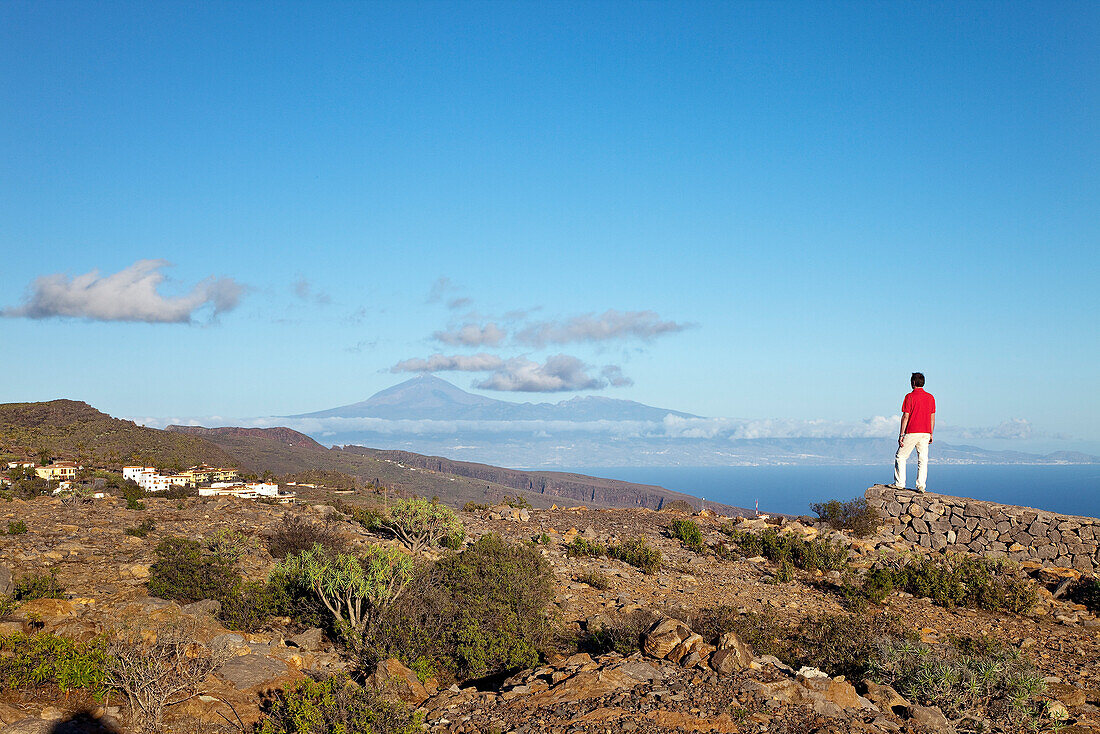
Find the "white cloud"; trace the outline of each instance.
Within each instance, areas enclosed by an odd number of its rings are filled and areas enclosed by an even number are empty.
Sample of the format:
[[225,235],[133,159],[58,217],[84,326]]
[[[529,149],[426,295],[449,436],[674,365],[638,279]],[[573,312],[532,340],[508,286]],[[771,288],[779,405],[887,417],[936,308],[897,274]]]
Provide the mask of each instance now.
[[1027,419],[1015,418],[1003,422],[996,427],[974,428],[960,428],[948,427],[943,430],[955,437],[963,439],[995,439],[1026,440],[1034,437],[1033,427]]
[[609,386],[618,387],[634,384],[617,365],[606,365],[597,376],[590,373],[592,367],[573,356],[561,354],[551,356],[543,364],[520,356],[506,359],[487,353],[471,355],[447,355],[438,353],[425,358],[412,358],[401,361],[390,368],[391,373],[409,372],[424,373],[454,371],[492,373],[485,378],[474,383],[475,388],[498,391],[521,392],[556,392],[604,389]]
[[631,386],[635,383],[632,379],[624,375],[620,366],[614,365],[607,365],[601,371],[602,376],[611,387],[622,387]]
[[678,332],[690,327],[691,324],[663,320],[653,311],[629,311],[625,312],[610,309],[599,315],[585,314],[562,321],[547,321],[533,323],[516,333],[516,342],[540,347],[549,344],[562,344],[578,342],[595,342],[629,338],[648,340],[664,334]]
[[543,364],[521,357],[517,357],[508,360],[490,376],[474,384],[475,388],[500,391],[535,392],[555,392],[602,389],[610,383],[606,378],[592,376],[588,372],[589,367],[576,357],[561,354],[549,357]]
[[855,423],[824,420],[701,418],[685,418],[669,414],[664,417],[662,435],[679,438],[704,438],[749,439],[772,438],[881,438],[896,434],[901,416],[887,417],[877,416]]
[[452,355],[434,354],[426,359],[418,358],[407,359],[399,362],[390,368],[390,372],[418,372],[422,373],[450,371],[481,372],[496,370],[504,367],[504,360],[497,356],[483,353],[472,355]]
[[158,323],[192,323],[196,311],[211,305],[213,317],[234,309],[245,290],[244,286],[231,278],[208,278],[195,285],[188,294],[174,298],[162,296],[157,290],[166,277],[159,271],[170,264],[166,260],[144,259],[112,275],[101,276],[97,270],[72,277],[60,273],[38,277],[33,283],[22,307],[0,310],[1,316],[39,319],[65,317],[102,321],[120,321]]
[[433,335],[434,339],[447,344],[457,346],[498,346],[505,338],[507,334],[496,324],[491,322],[483,325],[468,323],[456,329],[449,331],[436,331]]

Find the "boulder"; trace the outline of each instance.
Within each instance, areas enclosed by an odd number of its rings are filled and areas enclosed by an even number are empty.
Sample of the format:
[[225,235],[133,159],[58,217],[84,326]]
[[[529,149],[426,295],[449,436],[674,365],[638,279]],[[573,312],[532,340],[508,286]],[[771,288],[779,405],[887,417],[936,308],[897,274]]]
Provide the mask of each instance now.
[[907,712],[910,719],[915,723],[936,732],[943,732],[949,734],[954,734],[955,730],[939,707],[933,706],[929,706],[911,705]]
[[879,684],[869,680],[864,680],[861,685],[865,690],[865,696],[881,710],[897,713],[904,713],[912,704],[908,701],[889,685]]
[[746,643],[735,632],[729,631],[722,634],[718,641],[717,650],[711,657],[711,666],[716,672],[726,673],[749,667],[753,660],[753,652],[750,646]]
[[396,659],[391,658],[378,663],[375,669],[365,682],[366,686],[411,705],[417,706],[430,697],[424,685],[420,682],[415,673]]
[[797,681],[811,694],[808,698],[812,701],[821,700],[834,704],[842,708],[861,708],[863,704],[853,685],[842,678],[830,678],[826,676],[807,677],[800,674]]
[[662,675],[652,666],[639,659],[625,662],[612,668],[599,668],[591,670],[583,670],[547,690],[532,695],[523,700],[525,707],[534,708],[544,706],[561,704],[602,697],[617,691],[629,690],[642,683],[660,679]]
[[691,633],[678,644],[666,655],[666,659],[678,663],[685,657],[691,653],[696,651],[697,648],[705,644],[703,639],[699,634]]
[[11,569],[0,564],[0,596],[6,596],[11,593],[14,587],[13,575]]
[[285,662],[269,657],[253,653],[233,658],[224,663],[215,673],[238,690],[244,690],[262,687],[273,687],[281,681],[295,677]]
[[733,648],[725,648],[716,650],[710,657],[709,662],[710,668],[721,675],[728,675],[740,670],[748,667],[752,660],[750,655],[747,663],[737,649]]
[[324,633],[322,629],[318,628],[310,628],[301,633],[290,638],[290,641],[299,648],[305,651],[312,652],[320,651],[324,638]]
[[643,649],[646,654],[658,658],[665,658],[685,640],[694,633],[683,623],[674,619],[668,618],[657,622],[645,636],[643,644]]

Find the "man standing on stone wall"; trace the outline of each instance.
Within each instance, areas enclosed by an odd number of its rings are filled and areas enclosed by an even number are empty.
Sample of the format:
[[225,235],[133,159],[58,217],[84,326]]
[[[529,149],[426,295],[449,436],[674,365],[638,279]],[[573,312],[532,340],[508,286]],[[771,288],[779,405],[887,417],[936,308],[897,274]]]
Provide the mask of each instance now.
[[934,429],[936,408],[934,397],[923,389],[925,382],[924,374],[916,371],[911,377],[912,390],[903,400],[900,430],[898,442],[899,446],[895,457],[894,482],[891,488],[900,489],[905,488],[906,476],[906,462],[915,447],[917,451],[918,463],[918,473],[916,487],[917,492],[925,492],[927,475],[928,451]]

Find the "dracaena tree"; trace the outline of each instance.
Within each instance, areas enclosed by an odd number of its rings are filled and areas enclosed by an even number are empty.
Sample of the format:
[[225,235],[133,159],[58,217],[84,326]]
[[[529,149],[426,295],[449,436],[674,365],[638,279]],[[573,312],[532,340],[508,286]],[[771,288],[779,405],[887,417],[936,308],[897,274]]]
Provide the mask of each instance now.
[[360,634],[368,630],[378,617],[401,593],[410,580],[413,566],[411,557],[400,550],[377,545],[367,546],[361,554],[333,553],[318,543],[308,550],[287,556],[272,573],[285,575],[288,581],[310,589],[325,605],[339,623],[344,623]]
[[424,499],[407,499],[394,503],[389,509],[388,516],[383,523],[400,541],[414,553],[433,545],[437,544],[445,538],[462,532],[462,525],[455,512],[449,507]]

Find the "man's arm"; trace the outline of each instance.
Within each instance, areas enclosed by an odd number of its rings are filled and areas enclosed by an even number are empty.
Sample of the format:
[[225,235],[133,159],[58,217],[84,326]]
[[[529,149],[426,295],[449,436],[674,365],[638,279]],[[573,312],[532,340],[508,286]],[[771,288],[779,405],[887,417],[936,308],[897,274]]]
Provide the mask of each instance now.
[[935,423],[935,419],[936,415],[934,411],[931,415],[930,437],[929,442],[930,444],[932,441],[932,434],[934,433]]
[[898,442],[900,447],[903,443],[903,442],[910,416],[910,414],[903,412],[901,420],[899,437]]

